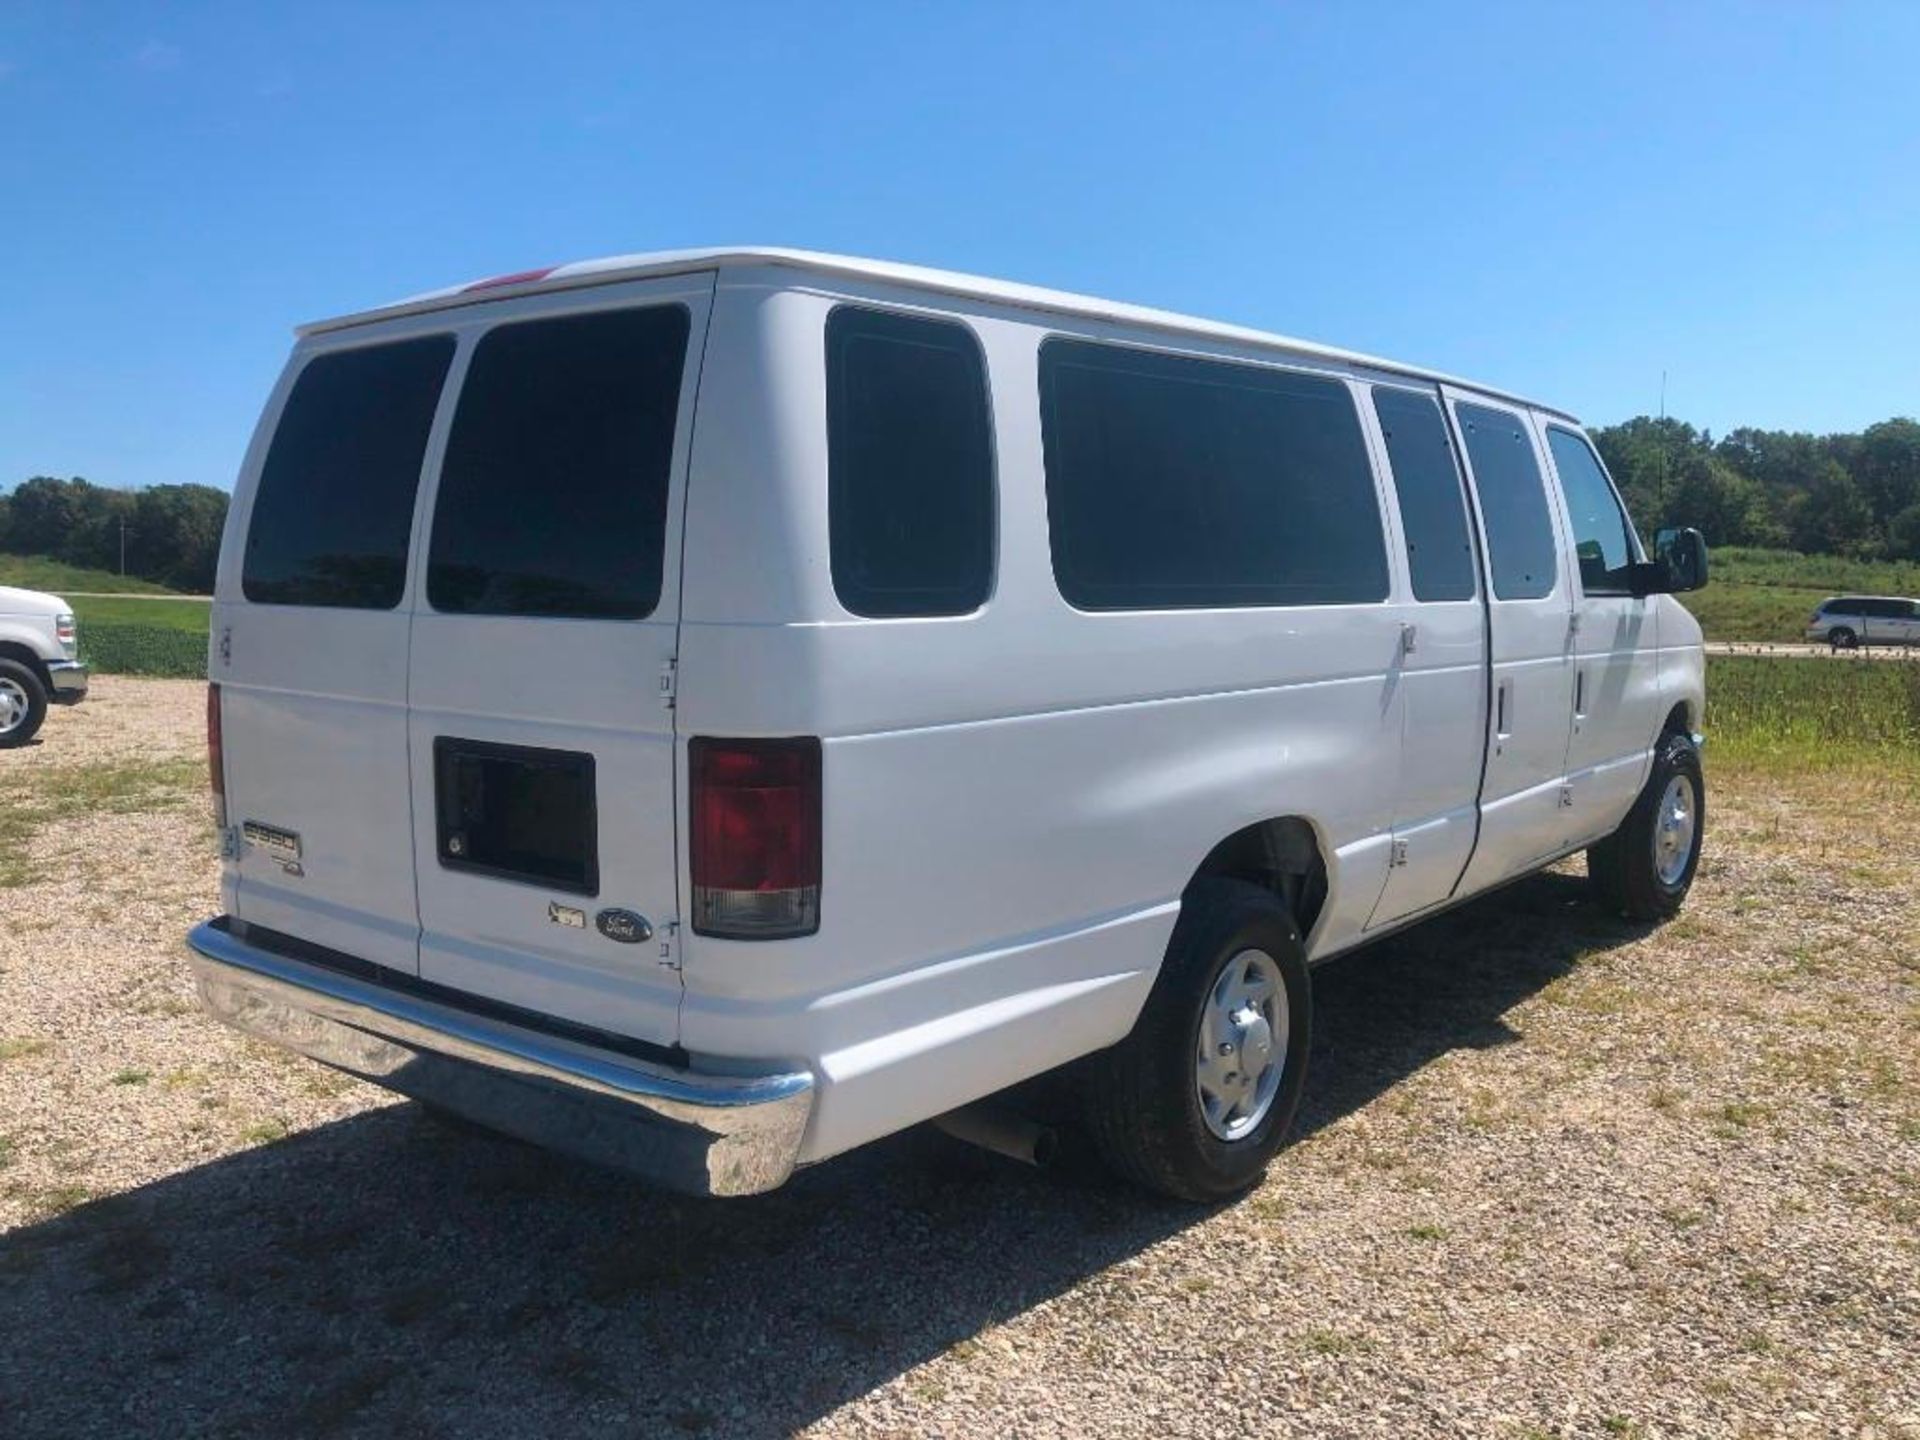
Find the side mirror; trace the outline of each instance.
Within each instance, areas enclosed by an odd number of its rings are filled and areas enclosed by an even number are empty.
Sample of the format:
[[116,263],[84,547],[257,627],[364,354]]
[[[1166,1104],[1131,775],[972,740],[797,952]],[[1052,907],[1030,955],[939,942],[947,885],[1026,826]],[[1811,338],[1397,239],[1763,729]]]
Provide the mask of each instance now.
[[1681,593],[1699,590],[1708,584],[1709,568],[1708,549],[1701,532],[1695,528],[1662,529],[1656,533],[1654,546],[1656,562],[1664,568],[1667,582],[1661,589],[1667,593]]

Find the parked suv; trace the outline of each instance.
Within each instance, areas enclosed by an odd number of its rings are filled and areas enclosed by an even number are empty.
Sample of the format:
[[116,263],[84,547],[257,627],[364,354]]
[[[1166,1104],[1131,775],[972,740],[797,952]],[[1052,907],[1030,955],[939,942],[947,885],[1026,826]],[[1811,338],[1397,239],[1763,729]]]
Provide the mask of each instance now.
[[1826,643],[1838,649],[1850,649],[1865,644],[1920,645],[1920,601],[1898,597],[1847,596],[1831,598],[1823,602],[1808,620],[1807,633],[1808,640]]
[[26,745],[40,730],[49,704],[73,705],[84,699],[88,688],[88,669],[77,660],[77,632],[72,611],[60,597],[33,591],[0,586],[0,749]]
[[726,250],[630,257],[490,280],[303,329],[243,465],[217,571],[208,714],[227,912],[191,935],[206,1005],[239,1028],[497,1128],[705,1194],[764,1191],[805,1165],[931,1117],[985,1135],[978,1100],[1065,1065],[1094,1137],[1120,1171],[1167,1194],[1206,1200],[1253,1184],[1289,1129],[1306,1073],[1314,965],[1583,849],[1601,901],[1643,921],[1674,914],[1694,877],[1703,835],[1701,630],[1669,593],[1705,583],[1698,532],[1664,532],[1648,557],[1589,439],[1564,411],[1405,365],[1121,304],[941,272],[786,251]]

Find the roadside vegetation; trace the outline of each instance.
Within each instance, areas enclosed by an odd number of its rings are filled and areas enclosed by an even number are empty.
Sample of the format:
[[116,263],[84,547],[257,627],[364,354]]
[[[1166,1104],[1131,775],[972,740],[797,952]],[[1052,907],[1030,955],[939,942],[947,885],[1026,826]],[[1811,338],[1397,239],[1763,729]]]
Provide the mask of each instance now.
[[79,626],[82,657],[98,672],[173,678],[197,678],[205,674],[209,612],[207,599],[181,595],[153,582],[73,565],[43,556],[0,555],[0,584],[60,594],[71,604]]
[[164,585],[111,571],[74,565],[42,555],[0,553],[0,585],[63,594],[70,592],[167,596],[177,593]]
[[1920,664],[1886,664],[1859,657],[1818,662],[1754,656],[1712,656],[1708,658],[1706,723],[1710,759],[1801,773],[1848,767],[1878,770],[1906,784],[1920,783]]

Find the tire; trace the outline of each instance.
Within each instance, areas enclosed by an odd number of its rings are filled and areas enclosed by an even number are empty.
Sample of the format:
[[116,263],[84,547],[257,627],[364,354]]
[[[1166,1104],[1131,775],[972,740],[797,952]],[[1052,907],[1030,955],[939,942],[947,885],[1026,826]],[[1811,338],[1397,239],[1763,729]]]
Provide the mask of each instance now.
[[[1680,910],[1695,876],[1703,844],[1707,814],[1705,786],[1698,751],[1689,736],[1671,733],[1660,740],[1649,781],[1626,818],[1611,836],[1589,848],[1587,853],[1589,877],[1598,901],[1606,908],[1637,922],[1667,920]],[[1675,809],[1676,803],[1686,808],[1684,817]]]
[[27,744],[40,729],[47,711],[47,692],[37,674],[24,663],[8,659],[0,659],[0,748],[13,748]]
[[1852,629],[1844,626],[1836,626],[1828,632],[1827,640],[1833,649],[1852,649],[1858,645],[1858,636]]
[[[1225,1199],[1256,1184],[1292,1126],[1306,1074],[1311,1026],[1311,982],[1301,937],[1290,913],[1273,893],[1250,882],[1202,878],[1188,888],[1161,970],[1134,1029],[1121,1043],[1093,1057],[1083,1076],[1083,1106],[1089,1130],[1102,1157],[1118,1174],[1147,1189],[1176,1199],[1204,1203]],[[1231,1107],[1201,1098],[1202,1021],[1212,1024],[1207,1041],[1210,1084],[1240,1086],[1241,1103]],[[1232,1014],[1258,1017],[1222,1031],[1232,983],[1250,976],[1264,993],[1242,992],[1243,1005]],[[1257,1078],[1248,1075],[1248,1062],[1264,1052],[1268,1061]],[[1274,1055],[1279,1035],[1285,1031],[1285,1053]],[[1241,1047],[1225,1059],[1220,1045]]]

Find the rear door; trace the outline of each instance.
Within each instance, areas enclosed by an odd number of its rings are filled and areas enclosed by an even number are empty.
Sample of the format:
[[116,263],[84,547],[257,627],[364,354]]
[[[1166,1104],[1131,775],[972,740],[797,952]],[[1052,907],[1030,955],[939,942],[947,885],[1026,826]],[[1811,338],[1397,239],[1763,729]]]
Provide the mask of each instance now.
[[240,836],[230,872],[230,908],[242,920],[405,972],[415,970],[417,933],[406,714],[410,617],[406,591],[416,500],[445,383],[456,356],[456,338],[431,322],[415,322],[372,338],[307,342],[295,353],[243,472],[217,586],[210,678],[220,687],[228,819]]
[[1561,560],[1562,543],[1532,425],[1522,411],[1477,395],[1443,387],[1460,439],[1477,506],[1488,569],[1491,696],[1479,837],[1461,887],[1468,893],[1519,873],[1569,845],[1571,829],[1563,789],[1573,698],[1572,583]]
[[410,737],[421,978],[545,1014],[665,1045],[677,1040],[680,983],[665,945],[677,916],[675,750],[671,679],[677,644],[683,500],[697,381],[714,279],[709,273],[490,305],[463,333],[453,410],[425,541],[424,585],[412,629]]

